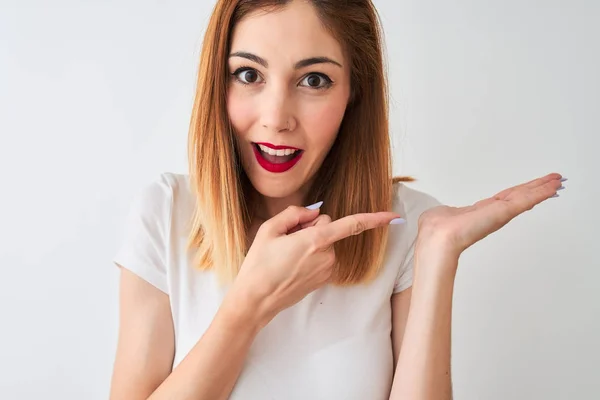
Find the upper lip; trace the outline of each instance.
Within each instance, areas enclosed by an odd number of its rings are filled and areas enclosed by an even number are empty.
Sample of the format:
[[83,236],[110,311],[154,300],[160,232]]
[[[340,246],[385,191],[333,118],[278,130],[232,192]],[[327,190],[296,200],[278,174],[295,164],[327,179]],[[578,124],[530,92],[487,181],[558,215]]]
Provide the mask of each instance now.
[[280,145],[276,145],[266,142],[255,142],[256,144],[263,145],[270,148],[276,150],[285,149],[302,150],[300,149],[292,146]]

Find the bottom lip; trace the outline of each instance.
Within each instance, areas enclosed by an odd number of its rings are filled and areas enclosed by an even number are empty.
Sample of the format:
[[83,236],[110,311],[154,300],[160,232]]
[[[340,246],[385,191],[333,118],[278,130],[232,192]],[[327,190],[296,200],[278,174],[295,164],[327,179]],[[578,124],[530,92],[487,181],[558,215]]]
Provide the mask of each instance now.
[[299,161],[305,151],[299,150],[297,155],[289,161],[282,163],[276,164],[271,162],[267,160],[262,156],[260,151],[258,147],[255,143],[252,143],[253,150],[258,163],[266,170],[270,172],[277,173],[285,172],[290,169]]

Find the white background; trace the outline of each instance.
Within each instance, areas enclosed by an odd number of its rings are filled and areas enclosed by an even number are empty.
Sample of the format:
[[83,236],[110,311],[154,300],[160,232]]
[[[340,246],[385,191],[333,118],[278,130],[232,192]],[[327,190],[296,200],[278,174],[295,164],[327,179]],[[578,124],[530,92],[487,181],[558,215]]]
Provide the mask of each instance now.
[[[395,172],[418,177],[415,187],[450,205],[466,205],[520,182],[557,170],[569,178],[567,189],[467,251],[461,259],[455,294],[453,334],[453,371],[456,400],[596,399],[600,397],[600,273],[598,200],[600,112],[600,4],[594,0],[498,1],[378,1],[385,30],[392,92],[392,126],[395,154]],[[4,399],[106,399],[116,343],[118,270],[110,263],[120,241],[125,214],[136,191],[164,171],[186,172],[186,139],[201,41],[213,1],[84,1],[0,0],[0,267],[0,397]]]

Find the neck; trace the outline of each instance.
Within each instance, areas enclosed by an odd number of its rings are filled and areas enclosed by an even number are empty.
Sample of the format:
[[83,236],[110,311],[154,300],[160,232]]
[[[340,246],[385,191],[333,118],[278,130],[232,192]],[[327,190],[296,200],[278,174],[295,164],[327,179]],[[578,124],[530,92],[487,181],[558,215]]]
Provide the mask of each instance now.
[[302,190],[285,197],[277,198],[267,197],[255,191],[253,201],[254,205],[254,217],[259,220],[265,221],[280,213],[281,212],[291,205],[300,206],[306,206],[305,199],[306,193]]
[[260,220],[266,221],[286,209],[289,205],[294,205],[298,206],[302,205],[302,196],[296,194],[283,198],[270,198],[261,195],[257,196],[255,211],[255,217]]

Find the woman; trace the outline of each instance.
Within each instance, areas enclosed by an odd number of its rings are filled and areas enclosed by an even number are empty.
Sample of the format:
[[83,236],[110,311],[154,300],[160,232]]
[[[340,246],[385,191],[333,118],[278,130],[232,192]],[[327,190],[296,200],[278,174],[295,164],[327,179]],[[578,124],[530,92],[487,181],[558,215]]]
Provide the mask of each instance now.
[[124,244],[114,262],[121,267],[120,330],[111,391],[111,399],[451,399],[450,356],[451,299],[459,256],[466,248],[508,223],[512,218],[554,195],[561,186],[562,176],[556,173],[510,189],[465,208],[443,207],[432,197],[402,184],[411,178],[392,178],[386,91],[380,33],[376,12],[369,0],[340,1],[218,0],[205,37],[189,139],[190,176],[165,173],[142,192],[132,208]]

